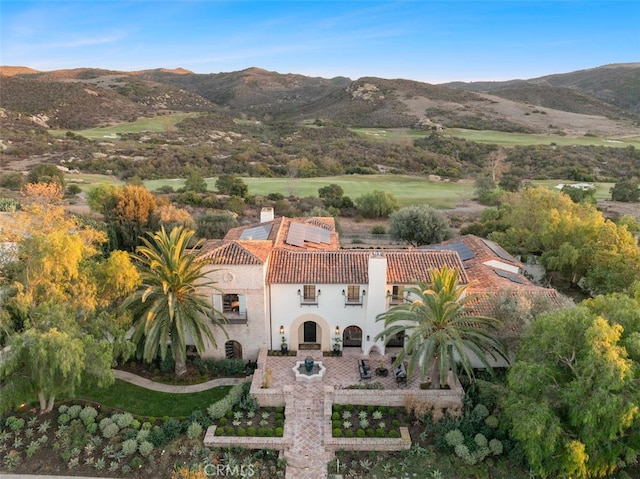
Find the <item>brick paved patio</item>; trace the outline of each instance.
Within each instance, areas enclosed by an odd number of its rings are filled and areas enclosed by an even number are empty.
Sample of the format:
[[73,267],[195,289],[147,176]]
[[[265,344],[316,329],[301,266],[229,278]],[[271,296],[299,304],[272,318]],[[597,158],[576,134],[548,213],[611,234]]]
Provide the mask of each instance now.
[[[266,349],[259,352],[258,367],[253,376],[251,391],[261,406],[285,406],[285,421],[283,441],[285,447],[283,454],[287,460],[286,479],[322,479],[327,477],[326,466],[333,456],[333,451],[343,446],[327,442],[337,442],[330,436],[331,422],[331,408],[334,403],[349,404],[378,404],[402,406],[409,394],[444,408],[461,407],[464,392],[458,384],[454,384],[450,375],[451,390],[420,390],[420,381],[417,373],[407,380],[406,384],[397,385],[393,371],[391,357],[397,355],[398,349],[391,349],[383,356],[375,352],[367,356],[358,348],[344,348],[342,357],[324,356],[321,351],[299,351],[296,356],[268,356]],[[326,373],[320,382],[310,383],[296,382],[293,368],[298,361],[302,361],[309,356],[326,366]],[[409,448],[411,443],[407,432],[401,440],[383,438],[378,445],[372,444],[369,450],[397,450]],[[360,379],[359,359],[368,359],[372,372],[372,379]],[[383,388],[374,390],[350,389],[349,386],[379,382]],[[380,361],[389,372],[387,377],[376,376],[374,372]],[[267,380],[268,370],[271,380]]]

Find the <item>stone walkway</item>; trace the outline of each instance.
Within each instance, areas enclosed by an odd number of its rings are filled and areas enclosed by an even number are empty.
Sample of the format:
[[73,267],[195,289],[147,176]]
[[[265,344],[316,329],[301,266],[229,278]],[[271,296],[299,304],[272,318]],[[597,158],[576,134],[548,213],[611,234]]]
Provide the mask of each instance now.
[[284,387],[286,417],[284,435],[291,447],[285,451],[284,456],[287,460],[286,479],[321,479],[327,477],[327,464],[334,454],[325,450],[324,443],[324,404],[323,383],[316,384],[300,384]]
[[190,385],[172,385],[155,382],[126,371],[118,370],[113,370],[115,378],[128,382],[143,388],[155,391],[162,392],[183,394],[190,393],[201,392],[221,386],[231,386],[247,380],[249,378],[221,378],[215,379],[202,383]]

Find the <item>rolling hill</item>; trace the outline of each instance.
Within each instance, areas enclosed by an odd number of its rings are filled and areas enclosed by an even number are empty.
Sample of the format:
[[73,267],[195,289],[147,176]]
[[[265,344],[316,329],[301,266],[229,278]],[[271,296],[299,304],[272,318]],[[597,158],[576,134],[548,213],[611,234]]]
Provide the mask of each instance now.
[[[617,107],[632,114],[640,114],[640,63],[626,63],[624,64],[612,64],[568,73],[556,74],[525,80],[513,80],[502,82],[454,82],[443,84],[443,86],[468,90],[490,92],[501,97],[501,92],[535,90],[545,86],[548,92],[558,88],[570,89],[583,95],[595,98],[606,104]],[[578,104],[584,100],[578,99]]]
[[606,66],[583,71],[542,77],[537,79],[500,82],[453,83],[445,85],[435,85],[402,79],[363,78],[353,81],[342,76],[330,79],[293,74],[282,74],[253,67],[235,72],[211,74],[196,74],[182,68],[123,72],[91,68],[36,72],[25,67],[0,67],[0,87],[3,91],[0,107],[16,112],[48,118],[47,126],[72,129],[92,127],[161,113],[227,110],[233,115],[256,120],[300,121],[320,119],[354,127],[407,127],[432,128],[449,127],[529,133],[559,133],[578,136],[587,134],[616,135],[634,134],[640,110],[640,63]]

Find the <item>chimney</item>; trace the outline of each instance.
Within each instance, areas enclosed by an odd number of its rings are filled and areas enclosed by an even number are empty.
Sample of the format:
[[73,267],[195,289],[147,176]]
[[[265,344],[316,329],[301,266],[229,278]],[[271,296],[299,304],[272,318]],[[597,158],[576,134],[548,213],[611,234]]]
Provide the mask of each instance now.
[[266,222],[273,221],[274,219],[274,211],[273,207],[264,207],[261,209],[260,216],[260,223],[264,223]]

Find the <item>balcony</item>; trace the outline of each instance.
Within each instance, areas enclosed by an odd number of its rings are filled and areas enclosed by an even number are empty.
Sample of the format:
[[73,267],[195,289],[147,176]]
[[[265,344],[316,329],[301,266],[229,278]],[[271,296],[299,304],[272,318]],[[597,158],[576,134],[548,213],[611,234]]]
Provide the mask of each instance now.
[[362,296],[354,297],[345,297],[344,301],[344,305],[345,307],[350,306],[358,306],[362,307],[364,300],[364,295],[360,295]]

